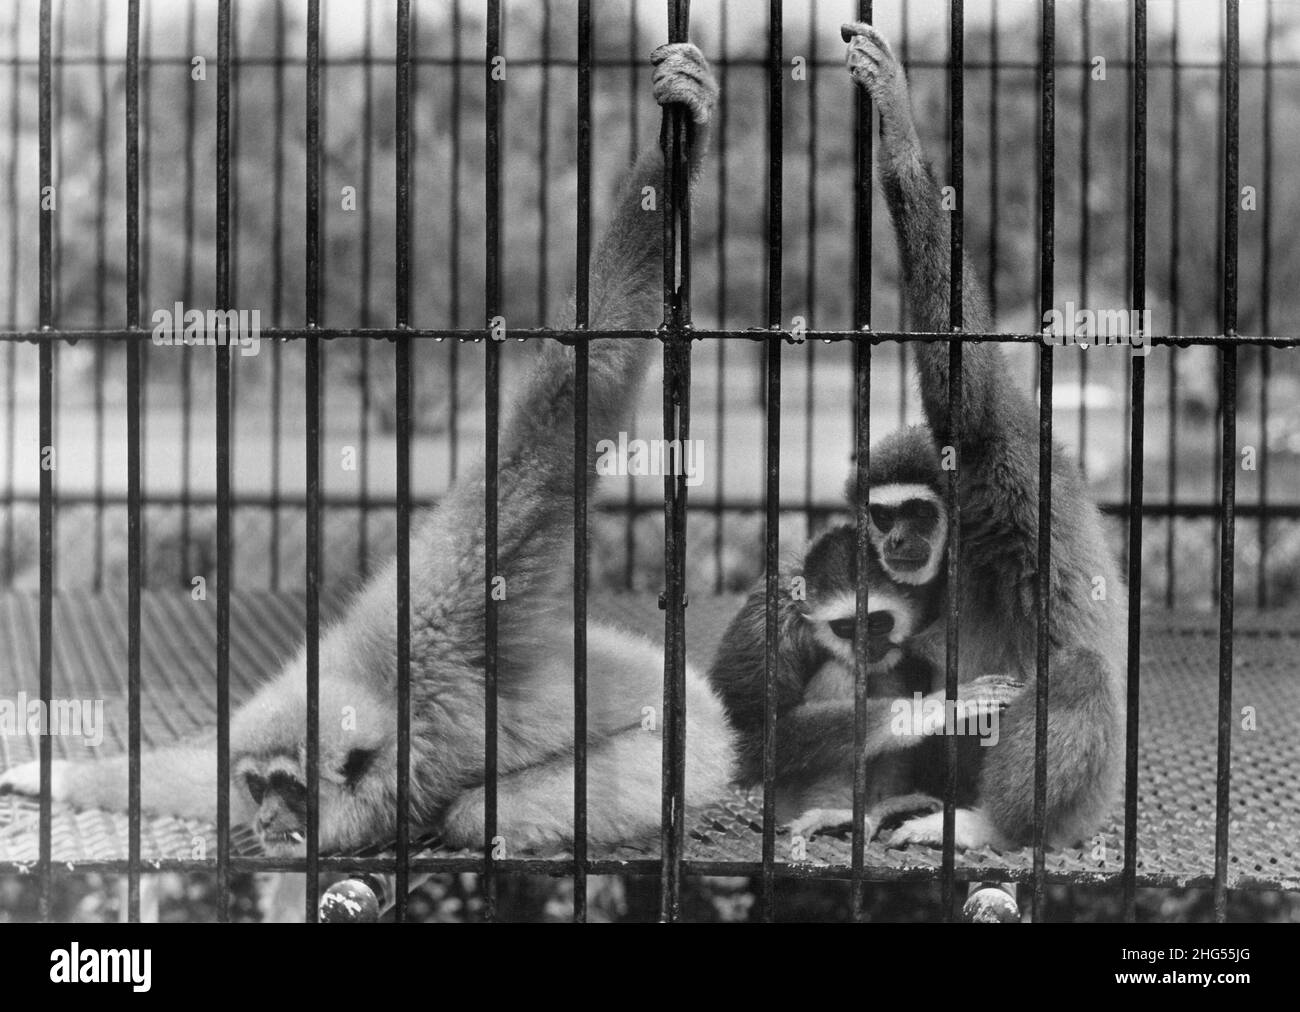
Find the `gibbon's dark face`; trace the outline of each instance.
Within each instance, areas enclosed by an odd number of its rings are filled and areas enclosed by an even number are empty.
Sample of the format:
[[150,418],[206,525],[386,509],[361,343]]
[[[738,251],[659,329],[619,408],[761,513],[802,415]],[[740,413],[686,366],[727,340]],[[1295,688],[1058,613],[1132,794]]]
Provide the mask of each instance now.
[[922,585],[931,583],[939,574],[946,544],[947,524],[946,508],[940,496],[927,485],[896,483],[871,488],[868,508],[872,541],[879,555],[881,565],[893,580],[905,584]]
[[[803,614],[813,626],[819,640],[844,662],[853,663],[856,619],[857,556],[855,530],[848,524],[825,531],[811,546],[804,561],[807,597]],[[892,581],[872,550],[867,575],[868,609],[867,670],[888,670],[901,659],[903,642],[920,629],[925,611],[918,589]]]
[[[319,808],[319,847],[324,851],[347,850],[372,842],[395,826],[396,764],[392,707],[353,680],[323,676],[320,685]],[[232,791],[241,791],[255,812],[250,820],[266,852],[273,856],[301,856],[305,851],[307,809],[304,680],[298,665],[291,665],[280,678],[266,685],[248,706],[242,708],[231,727]]]

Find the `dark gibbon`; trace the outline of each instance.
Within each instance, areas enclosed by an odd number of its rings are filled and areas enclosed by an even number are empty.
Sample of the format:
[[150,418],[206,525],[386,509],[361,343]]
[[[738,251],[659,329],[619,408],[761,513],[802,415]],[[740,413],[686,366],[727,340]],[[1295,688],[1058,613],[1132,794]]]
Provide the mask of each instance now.
[[[774,679],[777,698],[774,770],[777,820],[796,835],[805,837],[852,822],[857,553],[854,527],[842,524],[823,532],[778,583],[777,612],[779,643]],[[868,636],[867,641],[868,731],[864,746],[868,761],[867,817],[869,838],[889,819],[905,812],[935,808],[933,786],[916,764],[928,761],[941,740],[930,735],[898,732],[898,713],[926,707],[942,710],[943,690],[935,691],[932,663],[908,650],[907,643],[932,621],[938,587],[897,582],[882,567],[873,543],[868,550]],[[746,789],[762,782],[762,766],[766,616],[764,583],[759,582],[726,631],[709,672],[710,681],[723,700],[738,741],[737,783]],[[998,710],[1020,688],[1001,679],[981,679],[962,687],[963,719],[974,723]]]
[[[573,830],[572,514],[574,349],[548,342],[500,429],[498,572],[505,582],[499,621],[499,831],[508,852],[556,847],[571,841]],[[449,847],[479,847],[484,843],[485,639],[484,472],[482,462],[457,481],[439,507],[418,523],[411,539],[411,824],[438,833]],[[396,560],[370,579],[320,642],[320,846],[330,852],[392,839],[396,828]],[[663,650],[641,635],[592,621],[588,635],[588,833],[594,847],[644,837],[660,825]],[[232,821],[252,823],[270,854],[300,854],[305,830],[305,653],[301,653],[231,716]],[[663,154],[653,146],[641,154],[623,185],[613,220],[591,258],[590,326],[602,329],[654,329],[662,312],[663,200],[644,210],[643,187],[663,187]],[[594,484],[595,443],[626,428],[657,342],[607,339],[590,342],[588,482]],[[210,738],[145,754],[141,778],[144,806],[149,811],[213,819],[218,791],[214,742]],[[686,802],[701,805],[726,793],[735,752],[721,702],[698,673],[687,671]],[[691,114],[691,171],[698,172],[718,91],[707,63],[694,45],[663,46],[653,53],[655,98],[661,105],[682,104]],[[108,761],[53,764],[53,796],[72,805],[124,810],[127,804],[126,756]],[[0,790],[37,794],[39,766],[30,762],[0,776]]]
[[[1007,382],[1002,350],[994,344],[964,348],[962,414],[956,457],[962,515],[959,539],[960,697],[985,708],[1003,707],[996,743],[986,748],[963,738],[959,751],[956,841],[959,847],[1028,843],[1032,832],[1035,711],[1038,460],[1037,410],[1024,393]],[[1069,455],[1057,445],[1053,454],[1052,555],[1046,836],[1049,844],[1071,845],[1098,828],[1118,792],[1122,738],[1126,595],[1114,562],[1104,545],[1099,516]],[[923,408],[929,425],[898,429],[872,448],[868,472],[868,526],[874,561],[867,578],[870,610],[878,588],[919,608],[926,617],[898,642],[903,682],[927,684],[942,697],[947,613],[945,472],[940,468],[940,449],[952,447],[947,411],[948,347],[925,342],[917,352]],[[912,121],[905,75],[882,36],[867,24],[844,27],[849,73],[871,96],[880,113],[882,143],[877,146],[877,168],[896,229],[907,299],[918,330],[948,330],[949,222]],[[805,706],[805,689],[823,661],[824,647],[783,585],[778,607],[780,631],[776,771],[780,803],[799,798],[808,808],[791,826],[816,829],[850,815],[822,805],[815,793],[829,781],[842,794],[853,774],[853,692]],[[765,603],[760,587],[733,621],[710,673],[740,738],[740,783],[753,785],[761,776]],[[943,791],[943,740],[899,740],[890,732],[891,695],[899,691],[900,670],[868,658],[870,799],[879,807],[894,793],[930,795]],[[978,279],[967,263],[963,274],[965,323],[972,332],[988,329],[988,310]],[[942,843],[942,816],[937,813],[910,820],[890,837],[890,843]],[[844,616],[854,616],[851,580],[842,587]],[[908,764],[879,760],[907,748]]]
[[[955,447],[961,509],[957,587],[944,587],[944,593],[959,595],[960,678],[964,681],[997,674],[1026,684],[1002,715],[998,744],[982,751],[975,806],[957,811],[957,845],[1027,843],[1033,831],[1038,542],[1038,409],[1029,397],[1011,383],[1001,348],[993,342],[963,346],[961,415],[955,438],[948,414],[948,346],[942,342],[925,342],[916,351],[922,406],[937,447]],[[1048,845],[1072,845],[1098,829],[1118,794],[1122,772],[1126,643],[1126,591],[1103,537],[1100,516],[1069,453],[1054,444],[1052,458],[1050,609],[1046,832]],[[880,142],[876,147],[877,173],[893,220],[902,268],[905,297],[917,330],[942,332],[949,329],[949,218],[913,123],[905,73],[882,34],[866,23],[843,27],[850,77],[869,94],[880,116]],[[971,333],[989,330],[989,312],[978,276],[967,260],[963,267],[963,324]],[[942,672],[946,648],[946,621],[942,617],[907,645]],[[908,821],[893,835],[893,842],[941,843],[943,819],[936,814]]]

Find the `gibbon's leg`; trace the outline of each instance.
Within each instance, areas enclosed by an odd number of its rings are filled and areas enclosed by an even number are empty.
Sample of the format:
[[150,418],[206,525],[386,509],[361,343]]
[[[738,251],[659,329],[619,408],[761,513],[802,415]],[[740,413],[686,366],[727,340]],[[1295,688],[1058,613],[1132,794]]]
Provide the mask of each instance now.
[[[658,723],[628,727],[611,735],[590,735],[587,762],[588,841],[596,847],[640,839],[660,824],[662,733]],[[570,751],[499,778],[497,804],[499,834],[508,853],[538,850],[573,841],[574,811],[574,762]],[[685,801],[690,806],[704,805],[725,795],[731,778],[732,750],[720,703],[694,671],[688,669],[685,748],[686,756]],[[443,843],[456,848],[480,847],[484,834],[484,789],[480,786],[463,794],[448,808],[440,826]]]
[[[1001,347],[986,343],[963,346],[962,409],[958,450],[962,520],[959,549],[961,593],[963,678],[994,670],[1012,670],[1031,684],[1004,714],[999,744],[988,749],[981,772],[980,801],[996,834],[1023,843],[1032,834],[1036,631],[1035,593],[1038,529],[1038,417],[1032,400],[1008,382]],[[1061,447],[1053,447],[1051,536],[1047,839],[1068,844],[1095,830],[1115,798],[1121,772],[1126,593],[1103,539],[1099,515],[1072,460]],[[880,114],[882,144],[877,147],[877,169],[897,235],[907,301],[917,327],[928,332],[949,329],[949,220],[914,127],[903,69],[882,35],[868,24],[845,25],[850,76],[869,92]],[[948,348],[943,342],[920,344],[916,355],[924,413],[940,445],[949,444],[952,430],[947,410]],[[963,322],[968,331],[987,330],[990,320],[978,278],[968,259],[963,266]],[[913,840],[937,841],[929,822],[908,832]],[[984,827],[972,823],[969,839],[980,839]]]

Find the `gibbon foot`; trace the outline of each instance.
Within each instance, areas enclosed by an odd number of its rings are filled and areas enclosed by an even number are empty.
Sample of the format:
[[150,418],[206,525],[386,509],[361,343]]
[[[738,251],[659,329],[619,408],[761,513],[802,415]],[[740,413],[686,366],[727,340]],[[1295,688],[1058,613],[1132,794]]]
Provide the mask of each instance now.
[[[868,842],[878,835],[885,824],[895,818],[921,810],[932,811],[941,804],[929,795],[914,793],[886,798],[869,808],[864,818],[865,837]],[[852,825],[853,813],[851,808],[814,808],[804,813],[790,823],[788,827],[791,836],[801,836],[808,840],[822,832],[844,828]]]
[[[977,809],[960,809],[955,810],[955,846],[959,849],[977,848],[987,846],[997,849],[1006,848],[1007,842],[984,813]],[[941,846],[943,842],[943,812],[939,811],[931,814],[910,819],[890,835],[886,846],[899,847],[914,843],[932,846]]]
[[788,827],[791,837],[801,837],[809,839],[822,832],[851,825],[853,814],[851,808],[814,808],[805,812],[789,823]]
[[689,43],[676,43],[659,46],[651,55],[651,61],[654,66],[653,79],[653,95],[659,105],[683,104],[687,107],[695,123],[703,125],[709,122],[719,92],[706,59],[697,47]]

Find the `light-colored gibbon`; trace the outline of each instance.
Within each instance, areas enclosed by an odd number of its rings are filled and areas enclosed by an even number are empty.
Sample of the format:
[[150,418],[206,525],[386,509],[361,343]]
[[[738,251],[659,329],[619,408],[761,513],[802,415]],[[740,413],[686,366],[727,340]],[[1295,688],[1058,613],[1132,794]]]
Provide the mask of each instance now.
[[[572,457],[574,349],[548,342],[500,429],[498,570],[506,592],[499,611],[499,828],[508,852],[539,850],[571,842],[573,831]],[[451,847],[481,847],[484,833],[485,652],[484,473],[481,463],[454,485],[438,508],[418,523],[411,540],[411,810],[413,827],[438,832]],[[325,632],[320,645],[320,846],[330,852],[391,840],[396,830],[396,563],[392,560],[359,591],[340,621]],[[588,631],[588,835],[595,847],[643,837],[660,826],[663,650],[645,637],[593,621]],[[231,716],[232,821],[252,823],[270,854],[300,854],[305,832],[305,653],[301,653]],[[590,326],[603,329],[654,329],[662,310],[663,201],[644,211],[642,187],[662,188],[665,166],[658,146],[640,155],[622,188],[614,216],[591,260]],[[626,428],[657,342],[607,339],[590,342],[588,481],[594,486],[595,443]],[[141,781],[147,811],[213,819],[218,788],[214,741],[210,738],[144,754]],[[700,675],[687,671],[686,803],[703,804],[727,792],[735,751],[721,703]],[[707,63],[694,45],[664,45],[654,52],[654,95],[660,105],[683,104],[690,114],[692,173],[698,172],[718,91]],[[127,802],[126,756],[103,761],[53,764],[53,797],[77,806],[125,810]],[[31,762],[3,774],[0,790],[37,794],[39,767]]]

